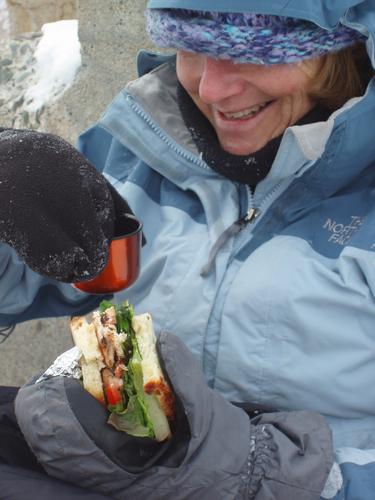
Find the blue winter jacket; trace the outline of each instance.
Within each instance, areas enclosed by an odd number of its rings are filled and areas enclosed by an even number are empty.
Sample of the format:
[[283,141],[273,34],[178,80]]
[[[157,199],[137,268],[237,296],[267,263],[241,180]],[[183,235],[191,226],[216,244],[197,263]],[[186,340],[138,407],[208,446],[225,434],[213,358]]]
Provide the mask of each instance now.
[[[173,59],[129,84],[114,100],[100,121],[81,136],[79,146],[88,159],[97,166],[128,201],[136,215],[142,219],[148,244],[143,248],[141,276],[132,288],[116,295],[118,301],[128,298],[138,312],[151,311],[157,329],[167,330],[180,336],[201,361],[208,383],[231,401],[249,402],[285,410],[308,409],[318,411],[326,417],[332,429],[337,465],[322,498],[369,500],[375,498],[375,393],[373,389],[375,365],[375,84],[371,81],[364,96],[352,99],[323,122],[287,128],[269,175],[251,193],[249,188],[224,179],[206,165],[184,124],[176,103],[176,73]],[[99,300],[37,275],[25,266],[7,245],[0,246],[0,322],[6,324],[36,317],[83,313],[95,307]],[[217,10],[251,11],[304,18],[328,28],[340,21],[366,34],[368,53],[375,67],[375,0],[253,0],[215,0]],[[166,1],[152,0],[150,6],[194,7],[195,0]],[[231,230],[248,215],[249,222],[238,232]],[[212,2],[201,0],[200,9],[212,10]],[[259,216],[252,220],[251,212],[258,208]]]

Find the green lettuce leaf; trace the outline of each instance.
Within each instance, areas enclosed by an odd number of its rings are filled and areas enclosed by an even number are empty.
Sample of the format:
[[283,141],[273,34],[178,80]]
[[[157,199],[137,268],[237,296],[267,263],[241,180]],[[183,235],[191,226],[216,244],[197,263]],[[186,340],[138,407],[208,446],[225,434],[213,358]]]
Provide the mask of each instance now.
[[137,396],[134,395],[129,397],[127,408],[122,413],[111,413],[108,422],[118,430],[127,432],[129,434],[136,437],[153,437],[153,433],[144,423],[143,414],[143,410],[140,405]]
[[[143,376],[141,362],[141,356],[139,352],[136,337],[132,325],[132,321],[134,314],[134,308],[126,301],[121,304],[115,305],[117,328],[118,332],[123,332],[127,334],[123,347],[127,369],[123,376],[125,393],[127,397],[126,405],[122,402],[108,408],[111,413],[108,422],[118,429],[124,431],[133,436],[155,438],[154,426],[150,417],[148,409],[150,403],[150,399],[155,397],[145,394],[143,387]],[[108,301],[102,301],[99,309],[103,312],[108,308],[114,306]]]

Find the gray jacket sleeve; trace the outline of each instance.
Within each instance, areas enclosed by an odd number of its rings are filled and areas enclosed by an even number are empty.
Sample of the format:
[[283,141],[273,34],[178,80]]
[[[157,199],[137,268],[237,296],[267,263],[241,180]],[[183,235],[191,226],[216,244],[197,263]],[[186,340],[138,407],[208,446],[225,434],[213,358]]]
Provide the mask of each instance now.
[[318,414],[306,411],[265,413],[252,420],[253,430],[251,447],[253,451],[251,456],[252,470],[250,474],[249,491],[248,497],[258,500],[319,499],[333,463],[333,455],[330,431],[324,418]]
[[208,388],[201,372],[188,350],[177,337],[163,333],[159,339],[159,350],[175,393],[182,406],[189,425],[190,435],[184,454],[177,463],[166,465],[161,458],[158,463],[138,473],[113,460],[110,453],[104,453],[102,446],[85,432],[85,425],[79,419],[67,396],[67,379],[55,378],[36,385],[25,386],[19,391],[16,401],[16,413],[19,424],[30,446],[47,472],[57,478],[68,478],[72,482],[120,500],[125,498],[162,500],[200,499],[204,500],[237,499],[274,500],[318,500],[332,465],[332,448],[330,431],[323,417],[316,413],[301,411],[264,414],[250,420],[245,412],[224,400],[220,394]]

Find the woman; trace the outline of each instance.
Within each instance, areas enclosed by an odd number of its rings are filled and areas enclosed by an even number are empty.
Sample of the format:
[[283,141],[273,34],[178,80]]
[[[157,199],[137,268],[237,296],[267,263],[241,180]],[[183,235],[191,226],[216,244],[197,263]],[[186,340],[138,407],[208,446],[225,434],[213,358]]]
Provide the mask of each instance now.
[[[164,58],[164,63],[131,84],[116,98],[98,124],[81,135],[80,148],[85,157],[98,168],[144,224],[147,243],[143,251],[143,271],[135,285],[116,297],[130,300],[138,311],[151,311],[157,328],[174,333],[191,349],[201,368],[196,367],[189,353],[174,336],[162,335],[159,342],[160,354],[183,409],[176,440],[161,450],[140,449],[132,442],[132,453],[107,448],[107,437],[100,437],[87,424],[93,416],[68,387],[53,385],[46,409],[56,401],[67,401],[57,409],[62,422],[81,422],[60,435],[60,454],[54,451],[51,429],[26,416],[26,407],[32,416],[41,406],[40,390],[31,385],[22,389],[17,399],[16,417],[31,447],[50,474],[108,494],[118,498],[128,495],[138,498],[273,498],[282,499],[345,498],[372,499],[374,489],[375,403],[371,388],[374,348],[372,331],[375,318],[372,219],[375,145],[372,136],[375,102],[370,58],[374,29],[369,0],[351,8],[299,1],[298,9],[289,3],[282,9],[256,2],[220,2],[221,12],[212,12],[210,2],[200,2],[198,11],[190,1],[149,1],[148,29],[155,44],[177,49],[177,58]],[[112,221],[121,202],[86,165],[92,184],[70,171],[69,178],[93,204],[83,217],[73,195],[68,203],[73,213],[55,221],[54,230],[61,224],[70,240],[60,244],[60,252],[69,257],[48,267],[49,242],[29,247],[10,231],[1,238],[14,246],[34,271],[65,282],[93,275],[103,266]],[[96,298],[78,295],[69,287],[40,276],[24,266],[5,245],[2,290],[10,305],[18,298],[20,306],[3,306],[3,324],[49,314],[76,314],[94,307]],[[35,140],[15,134],[29,153]],[[82,243],[78,231],[90,219],[90,230]],[[51,185],[48,193],[55,200],[67,195]],[[147,466],[134,465],[134,454],[147,456]],[[244,411],[228,402],[245,404],[252,416],[250,424]],[[138,65],[150,67],[152,56],[142,55]],[[7,132],[8,151],[13,151],[15,135]],[[17,272],[27,276],[28,286],[16,279],[10,280]],[[90,257],[100,245],[103,251],[93,265]],[[75,464],[86,463],[84,471]]]

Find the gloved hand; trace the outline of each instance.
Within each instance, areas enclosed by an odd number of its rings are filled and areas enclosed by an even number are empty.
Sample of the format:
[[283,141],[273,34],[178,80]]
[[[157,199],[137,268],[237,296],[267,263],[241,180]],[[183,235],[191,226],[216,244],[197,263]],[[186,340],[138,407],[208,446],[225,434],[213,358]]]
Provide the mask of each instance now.
[[108,257],[109,242],[113,236],[116,217],[131,212],[128,205],[97,170],[72,146],[58,136],[29,130],[0,129],[0,240],[12,246],[29,267],[38,273],[57,280],[70,283],[95,277],[104,267]]
[[215,391],[207,387],[200,369],[189,351],[178,338],[169,334],[161,334],[158,340],[159,356],[172,385],[179,404],[177,423],[171,441],[160,444],[119,433],[105,424],[106,411],[74,382],[59,378],[21,388],[16,399],[16,413],[18,422],[27,441],[48,473],[59,478],[66,478],[75,483],[112,496],[117,499],[199,499],[216,500],[227,499],[288,500],[292,499],[307,500],[319,499],[332,464],[331,437],[325,420],[318,414],[308,412],[268,413],[250,420],[245,412],[231,404]]

